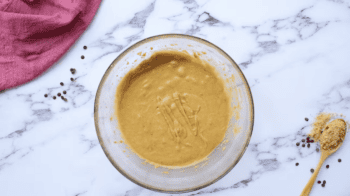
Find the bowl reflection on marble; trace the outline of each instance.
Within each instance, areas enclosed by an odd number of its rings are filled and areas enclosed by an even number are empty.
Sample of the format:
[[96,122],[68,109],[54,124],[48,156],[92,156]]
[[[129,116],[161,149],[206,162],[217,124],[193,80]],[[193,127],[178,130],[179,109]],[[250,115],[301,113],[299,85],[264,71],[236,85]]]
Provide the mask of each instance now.
[[[168,34],[147,38],[137,43],[127,49],[114,60],[105,73],[100,83],[96,96],[94,110],[95,125],[99,141],[106,155],[115,168],[128,179],[137,184],[145,188],[160,192],[175,193],[183,193],[197,190],[207,186],[217,181],[227,174],[238,162],[246,150],[252,134],[254,118],[254,109],[253,102],[249,86],[242,72],[235,62],[223,51],[219,48],[211,43],[202,39],[186,35]],[[130,69],[134,68],[143,60],[151,56],[154,52],[168,49],[181,51],[186,50],[191,54],[194,52],[203,52],[207,54],[201,56],[202,60],[210,61],[210,64],[214,66],[222,78],[226,79],[234,77],[234,80],[226,84],[232,94],[231,105],[234,106],[240,105],[239,118],[232,117],[224,139],[208,157],[208,159],[194,165],[182,168],[178,168],[170,169],[161,167],[157,168],[150,164],[146,163],[135,154],[131,152],[127,145],[118,141],[122,140],[120,129],[118,129],[118,120],[115,116],[114,108],[116,91],[119,83],[123,77]],[[146,52],[146,56],[138,55],[140,51]]]

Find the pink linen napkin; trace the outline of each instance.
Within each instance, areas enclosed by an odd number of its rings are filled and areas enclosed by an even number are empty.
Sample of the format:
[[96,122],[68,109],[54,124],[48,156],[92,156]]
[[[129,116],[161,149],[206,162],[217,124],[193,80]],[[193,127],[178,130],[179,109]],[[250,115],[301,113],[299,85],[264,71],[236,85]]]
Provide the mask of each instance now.
[[62,57],[86,29],[92,20],[99,7],[102,0],[0,0],[0,91],[20,85],[30,81],[38,76],[46,70]]

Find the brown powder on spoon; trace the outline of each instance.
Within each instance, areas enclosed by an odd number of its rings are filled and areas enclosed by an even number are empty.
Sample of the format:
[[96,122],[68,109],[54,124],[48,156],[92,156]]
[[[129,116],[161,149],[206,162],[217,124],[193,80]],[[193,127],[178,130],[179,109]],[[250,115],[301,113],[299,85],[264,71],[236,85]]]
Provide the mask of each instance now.
[[346,129],[346,123],[344,120],[340,119],[336,119],[328,123],[333,116],[336,114],[322,113],[321,114],[317,116],[315,121],[312,126],[313,126],[313,128],[310,133],[309,136],[320,142],[321,148],[324,150],[330,150],[336,148],[344,140]]
[[317,116],[315,121],[312,126],[313,126],[313,129],[311,131],[308,135],[313,138],[317,141],[319,141],[323,129],[327,123],[331,118],[333,115],[334,114],[321,113],[321,114]]
[[346,130],[346,124],[344,120],[340,119],[336,119],[331,122],[325,127],[325,131],[323,133],[320,137],[320,144],[322,149],[325,150],[331,150],[337,148],[339,144],[340,144],[344,141]]

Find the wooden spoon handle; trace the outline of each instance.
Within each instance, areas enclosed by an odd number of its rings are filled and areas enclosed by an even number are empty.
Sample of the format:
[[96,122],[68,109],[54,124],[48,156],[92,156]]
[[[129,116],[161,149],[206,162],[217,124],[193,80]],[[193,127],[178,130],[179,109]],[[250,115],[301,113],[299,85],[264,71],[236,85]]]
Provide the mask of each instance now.
[[306,185],[302,192],[300,196],[307,196],[309,195],[316,180],[318,174],[321,168],[321,167],[326,159],[327,159],[328,156],[326,156],[323,154],[322,154],[319,162],[316,169],[315,170],[315,171]]

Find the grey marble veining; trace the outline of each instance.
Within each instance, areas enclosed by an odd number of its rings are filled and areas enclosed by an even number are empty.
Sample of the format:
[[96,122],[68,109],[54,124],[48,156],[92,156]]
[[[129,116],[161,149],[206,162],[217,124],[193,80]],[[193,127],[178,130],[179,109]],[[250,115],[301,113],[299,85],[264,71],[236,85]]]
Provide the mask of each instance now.
[[[31,82],[16,88],[0,92],[0,195],[8,196],[17,195],[65,195],[69,196],[108,195],[128,196],[147,195],[164,195],[140,187],[129,181],[112,166],[101,149],[95,131],[93,119],[93,107],[95,95],[100,81],[106,69],[119,54],[133,44],[147,37],[168,33],[188,34],[205,39],[220,47],[232,57],[241,68],[251,87],[255,109],[255,124],[252,138],[245,154],[233,170],[222,179],[210,186],[184,195],[279,195],[299,195],[311,175],[310,169],[316,167],[321,153],[315,151],[319,144],[312,143],[310,147],[295,146],[310,130],[315,117],[321,112],[333,112],[345,115],[345,119],[349,120],[350,88],[350,36],[350,2],[343,0],[270,1],[260,1],[169,0],[123,1],[104,0],[93,22],[85,33],[63,58],[44,74]],[[349,196],[348,183],[350,156],[347,152],[350,146],[348,137],[342,147],[325,162],[331,167],[321,169],[318,180],[327,180],[326,188],[316,184],[310,195],[325,196]],[[57,97],[57,93],[66,91],[67,103]],[[77,73],[73,76],[68,69],[76,67]],[[71,77],[76,78],[74,82],[69,81]],[[60,86],[59,82],[64,82],[64,86]],[[79,57],[85,55],[84,61]],[[83,45],[89,47],[85,51]],[[343,159],[340,164],[338,158]]]

